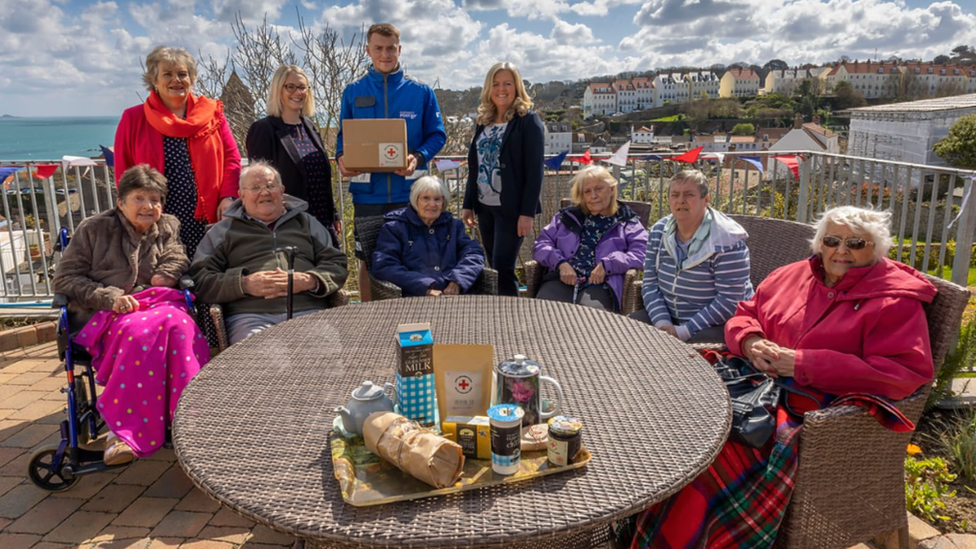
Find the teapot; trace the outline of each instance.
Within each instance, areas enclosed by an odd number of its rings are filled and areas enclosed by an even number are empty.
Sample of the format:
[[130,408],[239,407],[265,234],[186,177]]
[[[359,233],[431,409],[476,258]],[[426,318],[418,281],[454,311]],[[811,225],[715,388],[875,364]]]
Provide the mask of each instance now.
[[[340,415],[345,431],[357,435],[362,435],[364,423],[369,415],[375,412],[393,411],[396,397],[395,386],[390,383],[386,383],[382,386],[375,385],[370,381],[364,381],[360,386],[352,392],[352,397],[345,406],[338,406],[334,411]],[[393,390],[393,401],[386,393],[387,389]]]
[[[561,387],[557,381],[550,377],[541,375],[539,363],[528,359],[523,355],[515,355],[513,359],[504,361],[497,365],[494,370],[494,382],[495,390],[491,404],[513,404],[522,408],[524,412],[523,425],[527,427],[543,422],[551,417],[555,416],[563,399]],[[542,411],[542,401],[539,389],[542,382],[550,384],[556,392],[557,400],[551,404],[551,409],[545,412]]]

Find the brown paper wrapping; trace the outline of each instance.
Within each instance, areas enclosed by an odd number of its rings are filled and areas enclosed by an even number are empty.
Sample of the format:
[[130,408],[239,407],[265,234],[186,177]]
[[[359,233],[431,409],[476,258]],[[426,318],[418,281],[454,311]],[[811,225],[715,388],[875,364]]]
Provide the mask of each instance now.
[[436,488],[452,486],[461,476],[464,463],[464,458],[461,446],[424,428],[400,415],[390,412],[375,412],[368,416],[363,429],[363,439],[368,450],[389,462],[402,471]]

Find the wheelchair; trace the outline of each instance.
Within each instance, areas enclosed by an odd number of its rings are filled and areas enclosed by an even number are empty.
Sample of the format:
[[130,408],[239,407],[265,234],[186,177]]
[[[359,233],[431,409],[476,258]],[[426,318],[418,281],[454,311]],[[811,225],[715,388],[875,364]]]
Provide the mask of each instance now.
[[[67,397],[66,417],[60,423],[60,444],[43,447],[34,452],[28,463],[28,479],[40,489],[52,492],[59,492],[71,488],[82,476],[110,469],[127,467],[129,463],[110,466],[103,463],[103,449],[93,450],[84,447],[98,438],[105,428],[105,423],[97,409],[97,395],[94,371],[91,364],[92,358],[82,347],[71,341],[71,331],[80,327],[71,325],[67,308],[68,296],[61,294],[56,294],[51,306],[60,309],[57,331],[59,358],[64,362],[67,385],[60,390]],[[59,235],[56,251],[63,251],[68,245],[68,230],[62,227]],[[185,287],[183,293],[191,314],[195,316],[191,294]],[[79,375],[74,374],[76,366],[84,369]]]

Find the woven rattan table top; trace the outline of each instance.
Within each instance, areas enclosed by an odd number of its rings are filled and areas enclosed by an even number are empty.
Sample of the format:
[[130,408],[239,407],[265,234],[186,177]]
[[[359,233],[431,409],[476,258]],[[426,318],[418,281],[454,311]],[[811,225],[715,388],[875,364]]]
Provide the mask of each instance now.
[[[173,437],[179,460],[193,481],[210,495],[244,515],[276,529],[325,544],[358,547],[484,547],[553,542],[572,533],[597,528],[660,501],[690,481],[715,458],[731,423],[728,396],[717,376],[691,348],[648,325],[622,316],[556,302],[491,296],[466,296],[453,298],[410,298],[339,307],[289,321],[231,347],[208,364],[184,391],[177,410]],[[343,405],[363,380],[393,381],[395,327],[408,322],[431,322],[435,343],[494,344],[496,362],[520,353],[540,362],[544,373],[559,380],[565,396],[563,411],[584,420],[583,440],[594,456],[582,469],[508,485],[419,500],[359,508],[344,503],[334,476],[328,440],[336,405]]]

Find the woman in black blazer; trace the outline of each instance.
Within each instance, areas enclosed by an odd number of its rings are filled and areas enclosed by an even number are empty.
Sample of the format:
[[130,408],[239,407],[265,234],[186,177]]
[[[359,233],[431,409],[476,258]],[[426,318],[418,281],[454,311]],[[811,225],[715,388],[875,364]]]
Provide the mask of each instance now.
[[543,179],[544,131],[540,116],[528,110],[534,105],[526,91],[519,72],[512,63],[502,62],[494,65],[487,75],[481,96],[477,119],[478,124],[468,154],[468,178],[461,217],[467,226],[474,226],[476,213],[482,239],[490,264],[499,274],[499,295],[518,296],[518,282],[515,272],[516,262],[524,237],[531,232],[534,218],[541,210],[539,199]]
[[281,175],[286,193],[308,202],[308,212],[330,230],[336,239],[341,230],[341,217],[337,213],[333,197],[331,165],[317,128],[308,117],[314,114],[315,108],[313,94],[304,71],[296,65],[285,65],[278,68],[272,78],[266,109],[268,116],[253,123],[249,128],[246,140],[247,155],[250,160],[265,160],[274,166]]

